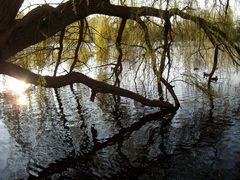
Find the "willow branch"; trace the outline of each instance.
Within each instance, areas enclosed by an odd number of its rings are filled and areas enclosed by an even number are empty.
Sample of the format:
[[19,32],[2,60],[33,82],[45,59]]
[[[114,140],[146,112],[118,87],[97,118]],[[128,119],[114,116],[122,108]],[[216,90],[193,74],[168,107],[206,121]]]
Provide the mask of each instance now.
[[169,84],[167,80],[166,80],[162,77],[161,76],[161,81],[165,86],[170,93],[174,100],[175,104],[175,108],[179,108],[180,107],[180,103],[178,99],[176,94],[175,93],[173,89],[173,86]]
[[152,62],[151,63],[154,74],[158,76],[157,64],[157,60],[155,52],[152,46],[149,33],[147,25],[139,18],[137,20],[138,23],[141,27],[144,33],[144,38],[149,52],[148,53],[150,54]]
[[56,76],[57,75],[57,71],[60,64],[62,58],[63,46],[63,41],[65,33],[65,28],[60,32],[59,47],[58,54],[58,58],[56,63],[54,71],[54,75],[52,76]]
[[217,68],[218,62],[218,52],[219,48],[217,44],[215,47],[214,54],[214,60],[212,69],[209,75],[208,82],[208,86],[209,88],[212,80],[212,78]]
[[6,62],[2,62],[4,63],[0,63],[0,73],[3,74],[19,79],[31,84],[43,86],[49,88],[58,88],[76,83],[81,83],[87,86],[97,93],[105,93],[103,94],[109,93],[111,94],[129,98],[139,102],[146,106],[158,107],[165,108],[173,108],[173,105],[165,101],[153,100],[148,99],[140,95],[128,90],[122,88],[107,84],[107,83],[96,80],[93,79],[81,73],[77,72],[71,72],[65,75],[53,77],[51,76],[42,76],[38,74],[36,74],[28,70],[14,64]]
[[116,80],[114,84],[114,85],[119,87],[120,86],[120,82],[119,75],[121,74],[123,67],[122,68],[122,63],[123,53],[121,43],[123,33],[126,23],[127,20],[126,19],[122,19],[118,32],[118,34],[116,40],[116,48],[118,52],[118,56],[117,63],[114,68],[114,72]]
[[77,45],[75,49],[74,58],[74,60],[70,68],[70,72],[72,72],[74,68],[78,61],[78,56],[79,50],[81,45],[84,40],[84,21],[82,18],[80,21],[79,35]]
[[164,26],[164,37],[163,52],[161,58],[160,66],[159,69],[159,73],[162,78],[163,71],[164,73],[166,59],[167,55],[170,59],[170,49],[169,38],[169,34],[171,31],[171,26],[170,17],[167,12],[164,18],[165,21]]
[[[221,42],[231,47],[237,52],[238,56],[240,56],[240,50],[237,44],[229,39],[226,33],[220,30],[217,26],[210,22],[202,18],[180,10],[177,8],[167,10],[163,10],[151,7],[132,7],[113,5],[103,0],[75,0],[77,14],[73,11],[72,2],[70,0],[65,3],[60,4],[59,6],[55,8],[48,5],[44,5],[37,8],[31,11],[25,16],[17,21],[15,25],[11,25],[12,31],[5,31],[4,33],[8,33],[7,40],[3,41],[0,43],[2,47],[0,50],[0,61],[4,61],[10,57],[14,55],[25,48],[40,42],[54,35],[65,27],[81,19],[83,19],[92,14],[100,14],[118,17],[125,19],[131,19],[135,20],[140,17],[145,16],[150,16],[159,18],[163,20],[167,12],[168,15],[169,13],[169,17],[174,16],[178,16],[184,19],[189,20],[199,25],[204,30],[208,29],[210,31],[206,31],[210,37],[210,34]],[[0,35],[0,39],[6,36]]]

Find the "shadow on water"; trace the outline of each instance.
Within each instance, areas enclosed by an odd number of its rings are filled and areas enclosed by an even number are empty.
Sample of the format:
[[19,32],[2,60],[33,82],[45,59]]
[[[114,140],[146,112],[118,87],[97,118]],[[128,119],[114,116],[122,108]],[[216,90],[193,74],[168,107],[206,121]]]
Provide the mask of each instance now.
[[[123,141],[130,137],[133,132],[138,130],[143,127],[147,123],[153,121],[161,121],[161,125],[160,132],[161,130],[162,141],[159,148],[162,151],[161,156],[158,157],[158,160],[162,160],[169,157],[165,151],[164,142],[164,137],[163,128],[169,124],[174,116],[175,111],[167,110],[162,110],[162,111],[152,114],[147,115],[143,117],[137,122],[133,123],[130,127],[122,128],[118,133],[107,139],[103,142],[99,142],[93,138],[94,143],[90,150],[80,155],[68,156],[65,158],[57,161],[51,164],[49,164],[47,168],[42,168],[41,172],[38,174],[38,178],[47,178],[57,173],[60,173],[62,178],[63,172],[71,168],[75,169],[84,165],[91,163],[96,155],[98,151],[100,151],[110,146],[117,146],[117,151],[123,164],[123,171],[126,171],[115,175],[117,179],[118,178],[131,178],[138,179],[138,176],[142,173],[144,173],[144,168],[147,164],[152,162],[147,162],[142,166],[136,167],[132,166],[130,162],[128,157],[122,152]],[[85,179],[97,179],[102,177],[92,176],[86,169],[86,172],[81,172],[74,178]],[[35,179],[35,176],[30,176],[29,179]],[[94,137],[98,136],[93,134],[98,132],[92,132]],[[80,168],[79,171],[83,171]]]

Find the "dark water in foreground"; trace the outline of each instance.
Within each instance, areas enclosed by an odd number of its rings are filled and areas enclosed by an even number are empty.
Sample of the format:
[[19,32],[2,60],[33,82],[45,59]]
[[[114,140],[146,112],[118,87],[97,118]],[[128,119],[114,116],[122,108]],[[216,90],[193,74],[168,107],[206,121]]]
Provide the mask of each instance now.
[[82,85],[67,86],[56,91],[52,89],[42,90],[31,88],[27,94],[27,104],[23,105],[18,104],[16,96],[9,92],[0,92],[0,179],[25,179],[29,178],[56,179],[154,179],[240,179],[240,84],[239,75],[236,71],[233,75],[226,73],[221,74],[221,79],[213,85],[217,93],[214,97],[210,98],[194,87],[180,82],[175,89],[182,106],[175,114],[160,111],[156,108],[143,107],[136,102],[122,98],[122,102],[117,102],[109,95],[98,95],[95,102],[90,102],[90,92],[88,88]]

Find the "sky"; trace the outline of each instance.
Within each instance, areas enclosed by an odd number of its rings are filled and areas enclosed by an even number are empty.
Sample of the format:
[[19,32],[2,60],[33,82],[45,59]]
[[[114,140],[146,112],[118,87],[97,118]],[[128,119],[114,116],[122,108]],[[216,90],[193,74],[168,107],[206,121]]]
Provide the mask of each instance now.
[[22,9],[24,9],[28,7],[33,5],[46,4],[46,2],[49,3],[53,4],[51,5],[57,4],[65,0],[24,0],[24,2],[21,8]]
[[[37,5],[41,4],[50,3],[54,6],[55,3],[55,5],[57,4],[64,1],[68,1],[66,0],[24,0],[24,2],[21,9],[22,10],[26,9],[26,7],[30,7],[29,6],[33,8],[33,7],[37,7],[35,6],[31,6],[35,4],[37,4]],[[235,14],[235,18],[240,20],[240,0],[230,0],[230,5],[232,9]],[[204,0],[198,0],[199,2],[200,7],[205,7],[205,3],[206,1],[210,3],[210,5],[212,1],[213,3],[213,0],[208,0],[202,1]],[[185,1],[183,0],[179,0],[179,2]],[[225,2],[225,0],[222,0],[222,2]]]

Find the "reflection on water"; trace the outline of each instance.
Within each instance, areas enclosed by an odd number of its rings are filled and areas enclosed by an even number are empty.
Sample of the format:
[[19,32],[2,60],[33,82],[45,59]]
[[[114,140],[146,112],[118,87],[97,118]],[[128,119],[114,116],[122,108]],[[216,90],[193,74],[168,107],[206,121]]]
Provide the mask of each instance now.
[[0,150],[0,171],[2,171],[7,167],[7,163],[10,150],[9,143],[10,136],[8,132],[7,127],[5,127],[5,126],[1,121],[0,124],[0,135],[1,133],[0,140],[0,145],[1,143]]
[[[65,179],[164,179],[237,179],[240,175],[240,114],[239,73],[230,74],[222,72],[220,81],[212,85],[218,95],[210,98],[194,87],[180,82],[175,88],[182,105],[176,114],[165,111],[160,111],[156,108],[142,107],[139,103],[123,98],[119,101],[108,95],[97,95],[94,103],[89,100],[91,93],[88,88],[82,85],[69,86],[62,88],[41,90],[33,88],[21,94],[26,94],[27,106],[20,105],[17,101],[17,95],[4,91],[0,91],[0,179],[34,179],[38,178]],[[138,91],[143,92],[147,90],[149,98],[157,94],[154,89],[147,80],[140,78],[139,82],[143,82],[148,85],[144,87],[139,83]],[[136,84],[130,79],[134,75],[125,71],[122,85],[134,90]],[[106,77],[102,73],[100,77]]]
[[7,77],[1,76],[0,85],[0,90],[1,96],[5,97],[6,100],[17,106],[27,106],[28,104],[28,98],[26,92],[30,85],[25,83],[26,82],[20,81],[19,80],[9,77]]

